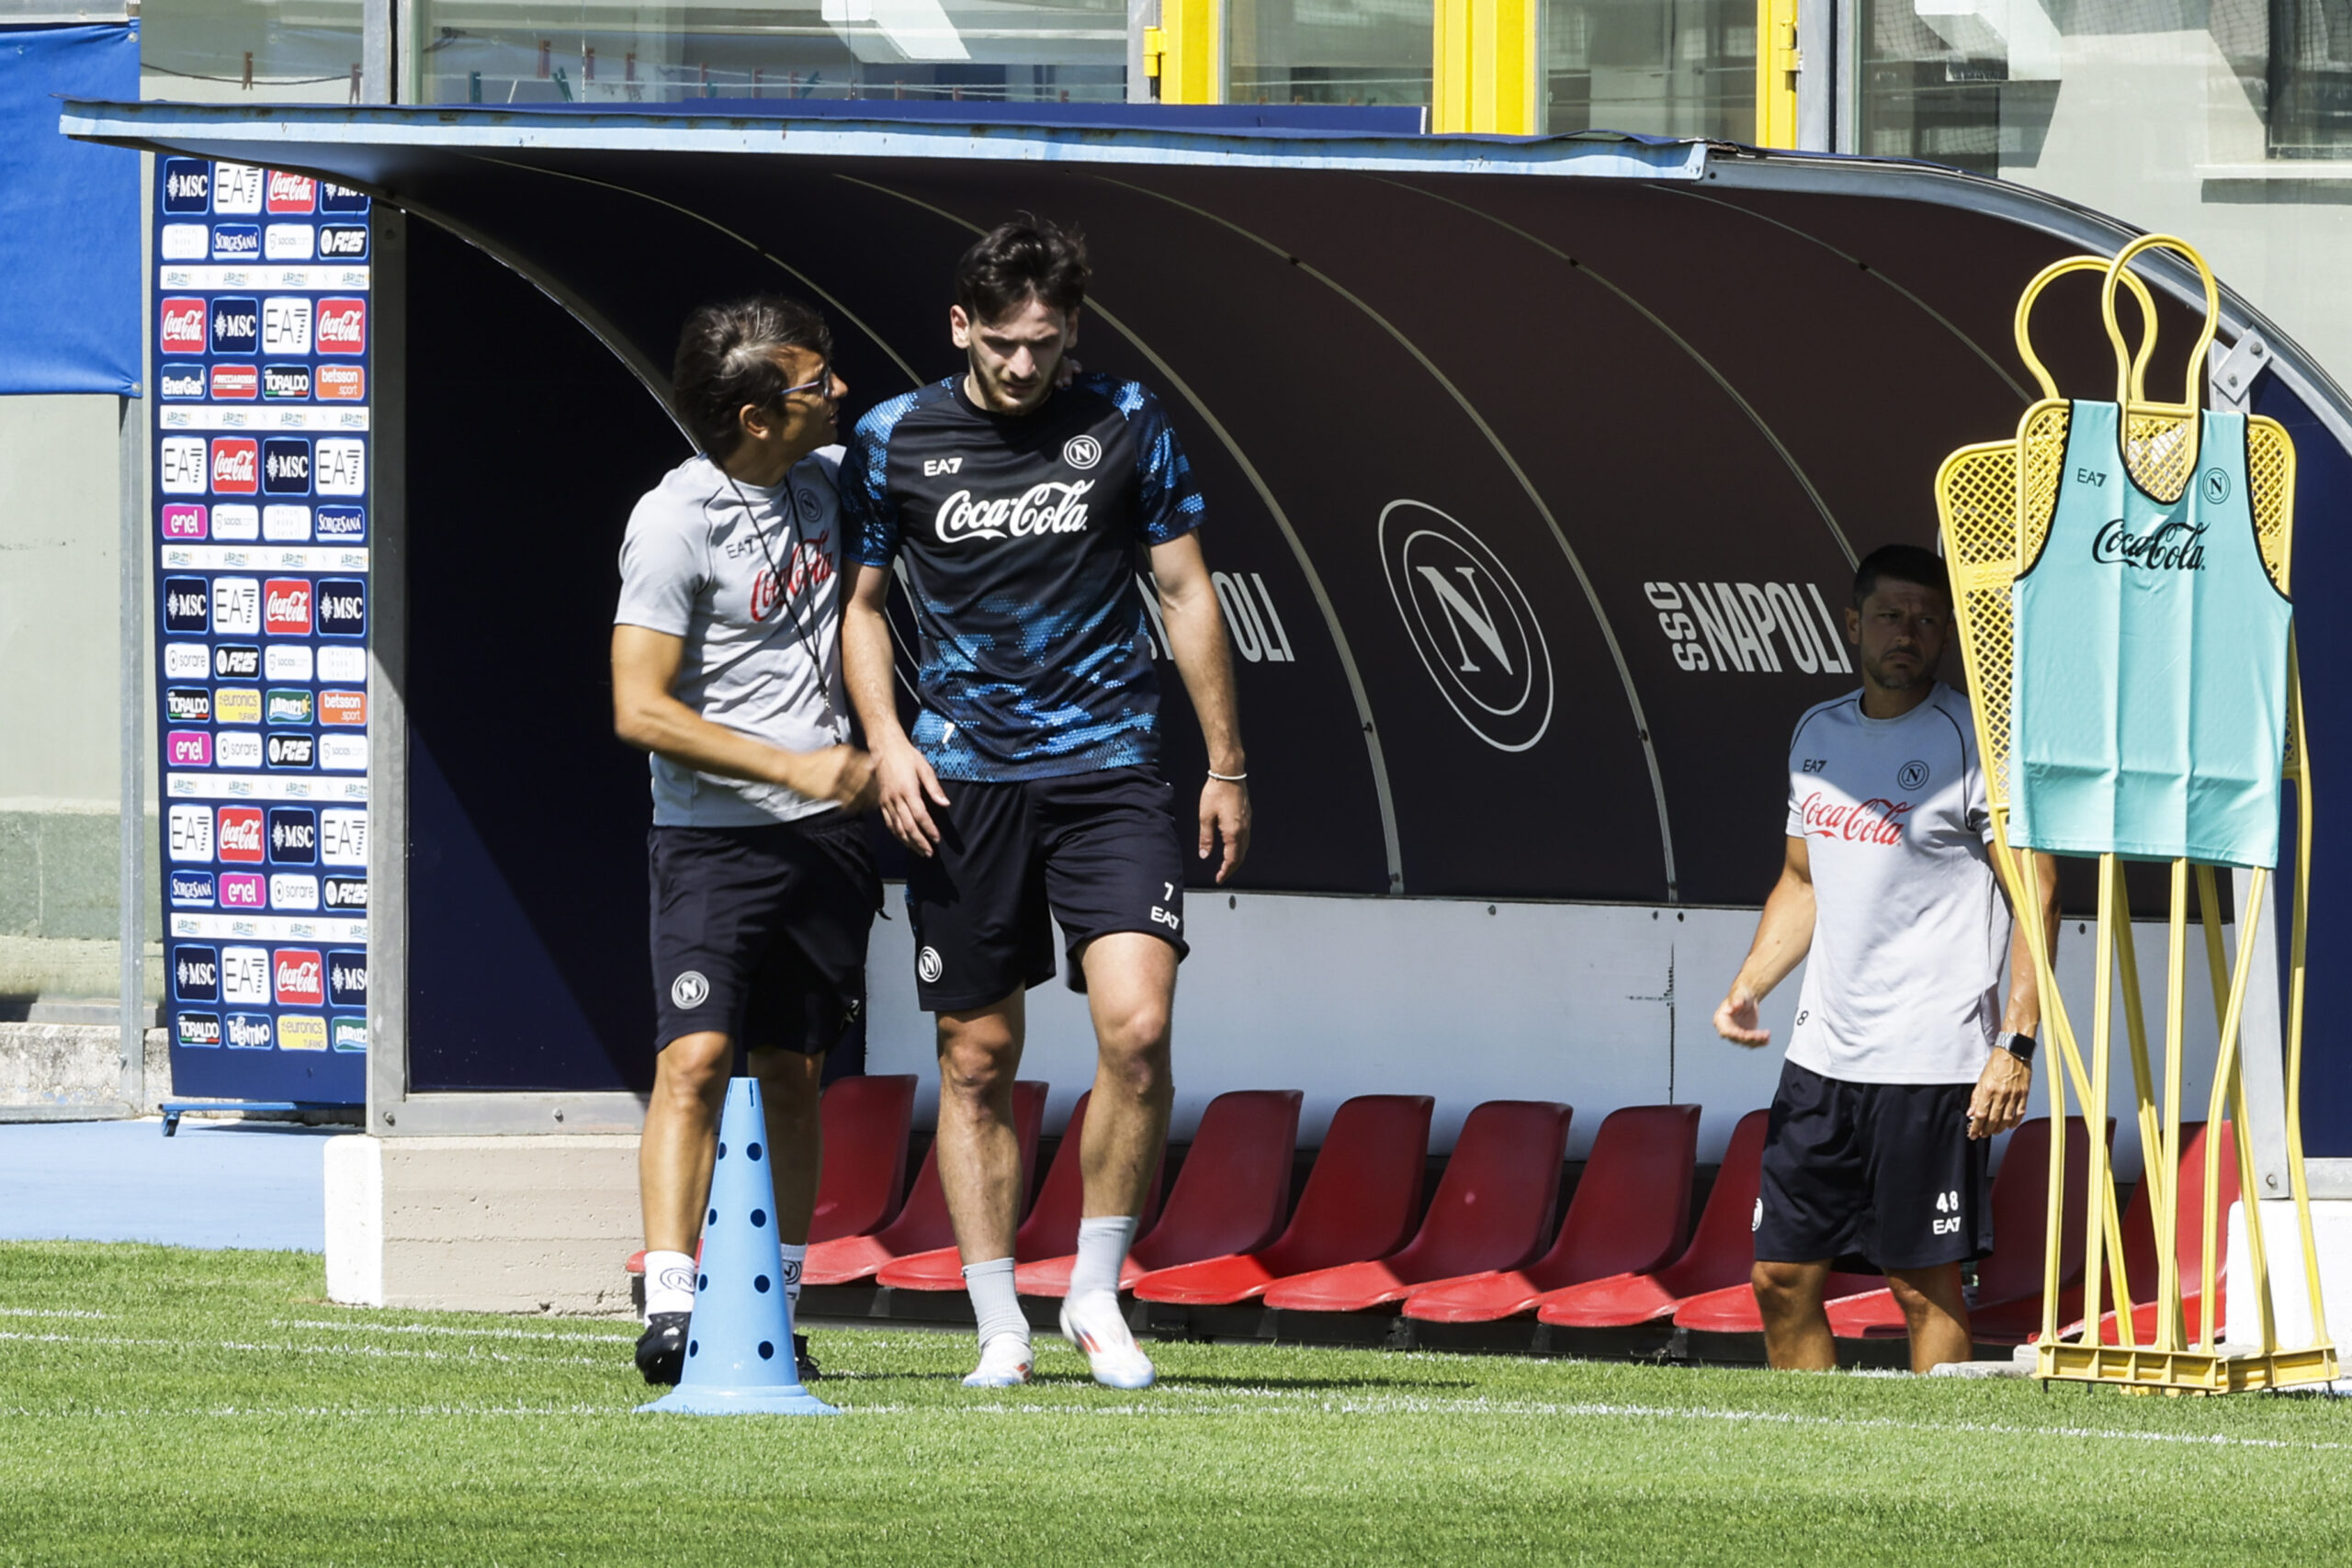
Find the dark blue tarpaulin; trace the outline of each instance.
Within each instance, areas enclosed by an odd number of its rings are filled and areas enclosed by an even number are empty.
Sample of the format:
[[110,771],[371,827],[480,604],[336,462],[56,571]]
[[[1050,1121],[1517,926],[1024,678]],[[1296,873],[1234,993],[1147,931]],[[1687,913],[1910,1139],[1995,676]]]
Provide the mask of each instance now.
[[57,130],[61,99],[71,96],[134,99],[139,96],[139,50],[136,25],[0,27],[0,393],[132,393],[140,378],[141,303],[139,157],[132,152],[67,140]]

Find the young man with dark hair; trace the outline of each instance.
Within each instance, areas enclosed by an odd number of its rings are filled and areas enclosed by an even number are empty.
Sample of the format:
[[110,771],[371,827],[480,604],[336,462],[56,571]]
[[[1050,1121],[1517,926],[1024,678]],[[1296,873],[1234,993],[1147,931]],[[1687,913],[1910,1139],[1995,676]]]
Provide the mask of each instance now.
[[[880,405],[857,426],[843,468],[843,506],[858,534],[843,636],[849,690],[873,750],[884,820],[911,852],[907,893],[922,1005],[937,1015],[942,1086],[936,1147],[980,1334],[976,1388],[1025,1382],[1032,1369],[1029,1333],[1014,1292],[1012,1243],[1023,1179],[1010,1110],[1023,1037],[1023,990],[1054,976],[1053,922],[1059,920],[1074,987],[1088,995],[1099,1064],[1083,1137],[1084,1216],[1061,1326],[1105,1385],[1141,1389],[1155,1374],[1123,1320],[1116,1292],[1136,1217],[1164,1146],[1171,1098],[1169,1021],[1183,942],[1183,860],[1170,787],[1158,773],[1158,685],[1137,571],[1148,551],[1172,654],[1204,729],[1210,766],[1197,809],[1199,856],[1222,840],[1221,883],[1247,852],[1250,816],[1224,626],[1195,532],[1204,510],[1174,434],[1155,398],[1138,383],[1084,374],[1057,389],[1056,376],[1075,342],[1089,269],[1076,235],[1025,220],[998,227],[958,264],[949,331],[967,357],[964,373]],[[919,716],[910,737],[894,705],[891,633],[883,614],[894,560],[900,565],[920,634]]]
[[[675,364],[673,406],[703,448],[639,500],[627,528],[612,654],[616,734],[650,753],[654,816],[649,843],[658,1063],[639,1153],[648,1321],[636,1359],[649,1382],[679,1381],[695,1292],[695,1252],[713,1169],[717,1123],[739,1045],[763,1086],[785,1289],[796,1300],[820,1164],[819,1092],[822,1060],[863,1007],[866,936],[881,889],[856,814],[872,804],[873,765],[849,743],[839,652],[842,529],[837,498],[836,410],[847,389],[831,368],[831,338],[821,317],[797,300],[769,296],[696,310],[685,323]],[[815,1373],[803,1337],[795,1335],[804,1380]]]
[[[1835,1345],[1822,1302],[1826,1279],[1839,1258],[1858,1255],[1883,1270],[1908,1325],[1914,1371],[1968,1359],[1973,1350],[1960,1265],[1990,1250],[1986,1140],[2015,1126],[2024,1114],[2040,1011],[2034,968],[1990,860],[1991,820],[1968,700],[1936,678],[1952,619],[1950,581],[1941,558],[1916,546],[1885,546],[1859,565],[1846,632],[1860,654],[1861,690],[1807,710],[1791,740],[1785,866],[1765,906],[1751,950],[1713,1021],[1721,1036],[1749,1049],[1769,1043],[1758,1003],[1802,961],[1808,964],[1771,1116],[1757,1209],[1753,1281],[1773,1367],[1824,1370],[1835,1365]],[[2054,953],[2056,920],[2054,864],[2036,856],[2042,919]],[[1997,1003],[2004,959],[2010,976],[2006,1013]]]

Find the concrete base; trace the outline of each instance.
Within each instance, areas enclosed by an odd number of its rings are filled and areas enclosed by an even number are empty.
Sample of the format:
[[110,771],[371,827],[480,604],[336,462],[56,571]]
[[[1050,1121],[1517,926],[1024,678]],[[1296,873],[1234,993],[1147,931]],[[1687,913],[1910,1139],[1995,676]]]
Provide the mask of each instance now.
[[636,1136],[588,1134],[394,1138],[354,1134],[332,1139],[325,1147],[325,1258],[328,1297],[341,1304],[503,1313],[630,1315],[633,1310],[626,1258],[640,1246]]
[[162,1028],[145,1031],[145,1101],[134,1107],[122,1102],[121,1036],[119,1026],[27,1021],[0,1023],[0,1121],[86,1116],[91,1119],[153,1114],[159,1101],[172,1094],[167,1034]]
[[[2259,1201],[2270,1280],[2277,1342],[2283,1348],[2303,1348],[2314,1342],[2299,1229],[2291,1200]],[[2311,1204],[2324,1311],[2329,1333],[2341,1353],[2352,1346],[2352,1200],[2313,1200]],[[2231,1346],[2254,1346],[2260,1340],[2259,1305],[2255,1288],[2245,1204],[2233,1204],[2227,1219],[2226,1297],[2223,1335]],[[2352,1377],[2329,1385],[2337,1393],[2352,1393]]]

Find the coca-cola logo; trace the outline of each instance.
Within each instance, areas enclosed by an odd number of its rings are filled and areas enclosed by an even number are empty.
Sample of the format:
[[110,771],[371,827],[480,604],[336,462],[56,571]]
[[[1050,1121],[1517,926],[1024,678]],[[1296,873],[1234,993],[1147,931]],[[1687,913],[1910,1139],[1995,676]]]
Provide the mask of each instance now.
[[312,588],[308,581],[300,580],[268,580],[265,587],[264,615],[266,630],[273,636],[307,635],[312,628]]
[[269,173],[266,194],[266,210],[274,214],[309,213],[314,210],[316,182],[308,176],[274,170]]
[[2209,525],[2173,519],[2143,536],[2130,533],[2123,519],[2116,518],[2104,525],[2095,536],[2092,549],[2093,559],[2101,564],[2123,564],[2143,570],[2197,571],[2204,569],[2202,540]]
[[1043,482],[1012,498],[976,499],[969,491],[958,491],[941,504],[935,522],[935,535],[942,544],[951,545],[969,539],[1021,538],[1079,532],[1087,526],[1088,508],[1081,498],[1092,489],[1093,480]]
[[262,809],[251,807],[221,807],[219,811],[217,833],[220,859],[225,861],[261,862],[264,858],[264,818]]
[[281,950],[275,954],[274,986],[277,1001],[281,1005],[318,1004],[324,998],[324,965],[322,954],[317,950]]
[[211,445],[211,487],[217,492],[236,494],[257,493],[259,486],[259,450],[257,442],[249,438],[216,439]]
[[357,355],[366,352],[366,300],[354,298],[326,298],[318,301],[315,321],[315,339],[317,353],[332,355]]
[[1901,844],[1908,815],[1914,808],[1914,802],[1895,803],[1879,797],[1857,803],[1836,803],[1815,791],[1803,802],[1802,818],[1807,836],[1838,840],[1847,842],[1893,846]]
[[763,569],[755,574],[750,595],[750,614],[754,622],[765,621],[782,602],[799,598],[804,592],[833,578],[834,569],[828,549],[831,531],[794,546],[790,553],[790,562],[781,584],[775,571]]
[[162,301],[160,338],[163,349],[167,352],[204,352],[209,342],[206,302],[201,299],[172,298]]

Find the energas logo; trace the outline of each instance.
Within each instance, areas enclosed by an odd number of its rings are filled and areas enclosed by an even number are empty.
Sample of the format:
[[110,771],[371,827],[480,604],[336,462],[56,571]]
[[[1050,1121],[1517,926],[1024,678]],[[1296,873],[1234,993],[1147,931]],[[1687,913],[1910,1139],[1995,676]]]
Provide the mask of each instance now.
[[1465,525],[1427,503],[1399,499],[1382,510],[1377,538],[1388,587],[1419,657],[1448,704],[1471,731],[1499,750],[1517,753],[1533,747],[1547,731],[1555,699],[1554,673],[1546,640],[1527,596],[1493,550]]

